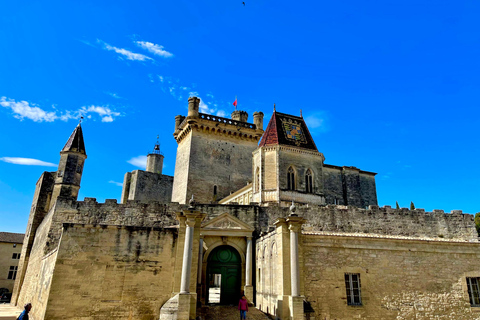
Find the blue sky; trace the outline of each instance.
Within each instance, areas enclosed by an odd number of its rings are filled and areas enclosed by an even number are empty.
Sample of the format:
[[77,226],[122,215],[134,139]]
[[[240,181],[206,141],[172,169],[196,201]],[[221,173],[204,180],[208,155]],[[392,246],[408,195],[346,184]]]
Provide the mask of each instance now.
[[175,114],[187,114],[187,98],[197,94],[202,100],[202,111],[227,117],[233,110],[232,102],[238,95],[238,107],[252,115],[254,111],[264,111],[266,127],[275,102],[278,111],[298,115],[301,109],[317,145],[329,164],[354,166],[377,173],[378,204],[408,207],[413,200],[417,208],[450,210],[461,209],[469,213],[480,211],[478,203],[480,168],[477,164],[479,116],[480,3],[476,1],[427,1],[423,0],[381,1],[245,1],[245,6],[239,1],[118,1],[4,1],[0,3],[0,158],[0,231],[24,232],[37,179],[43,171],[55,171],[61,149],[82,115],[87,156],[79,198],[96,197],[98,201],[120,197],[124,172],[138,169],[143,157],[152,149],[158,134],[165,157],[164,174],[174,175],[176,145],[173,135]]

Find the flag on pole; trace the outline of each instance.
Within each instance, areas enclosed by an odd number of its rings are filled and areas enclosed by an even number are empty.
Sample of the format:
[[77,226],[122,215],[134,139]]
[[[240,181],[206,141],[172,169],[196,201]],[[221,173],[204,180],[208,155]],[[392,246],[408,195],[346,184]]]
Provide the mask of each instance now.
[[233,106],[237,107],[237,98],[236,96],[234,103],[233,101]]

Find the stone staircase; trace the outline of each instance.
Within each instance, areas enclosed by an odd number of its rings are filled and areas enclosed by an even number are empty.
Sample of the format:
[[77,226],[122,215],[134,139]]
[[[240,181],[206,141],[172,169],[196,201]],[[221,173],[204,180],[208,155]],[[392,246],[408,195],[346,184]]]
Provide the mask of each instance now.
[[[240,314],[237,306],[228,306],[218,305],[216,306],[203,306],[197,309],[197,319],[206,320],[240,320]],[[269,320],[273,319],[253,306],[249,306],[249,310],[247,313],[247,320]]]

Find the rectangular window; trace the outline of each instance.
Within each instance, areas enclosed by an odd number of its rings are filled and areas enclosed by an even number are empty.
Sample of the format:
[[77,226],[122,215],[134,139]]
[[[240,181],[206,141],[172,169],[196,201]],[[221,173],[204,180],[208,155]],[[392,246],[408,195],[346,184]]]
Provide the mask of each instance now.
[[17,259],[20,257],[16,257],[20,255],[17,253],[13,253],[12,258],[13,259]]
[[479,294],[480,290],[479,286],[480,278],[478,277],[467,277],[466,280],[467,280],[467,284],[470,303],[472,307],[480,307],[480,298]]
[[10,268],[7,279],[15,280],[16,279],[17,269],[19,267],[15,266],[10,266]]
[[360,274],[346,273],[345,274],[345,281],[347,297],[347,304],[350,305],[362,305],[361,299],[360,282]]

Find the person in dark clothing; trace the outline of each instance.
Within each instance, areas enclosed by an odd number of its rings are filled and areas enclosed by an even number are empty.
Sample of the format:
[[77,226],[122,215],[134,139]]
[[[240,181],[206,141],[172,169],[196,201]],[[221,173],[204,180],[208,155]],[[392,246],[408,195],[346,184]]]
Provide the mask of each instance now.
[[32,307],[31,303],[26,303],[24,307],[24,310],[17,319],[18,320],[29,320],[29,316],[28,314]]

